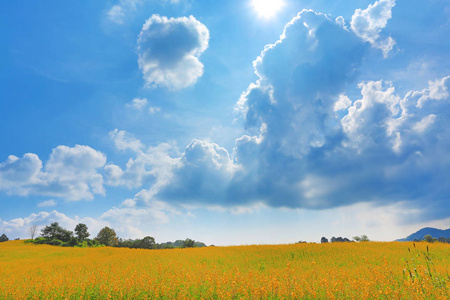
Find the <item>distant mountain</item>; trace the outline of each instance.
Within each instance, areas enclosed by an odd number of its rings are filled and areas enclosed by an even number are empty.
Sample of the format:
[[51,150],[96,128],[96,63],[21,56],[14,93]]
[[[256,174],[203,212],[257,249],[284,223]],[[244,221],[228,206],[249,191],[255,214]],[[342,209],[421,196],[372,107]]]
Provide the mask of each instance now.
[[402,239],[398,239],[397,241],[414,241],[415,239],[422,240],[425,235],[430,235],[434,238],[444,237],[446,238],[450,238],[450,229],[444,230],[434,228],[426,227],[427,228],[423,228],[407,237]]

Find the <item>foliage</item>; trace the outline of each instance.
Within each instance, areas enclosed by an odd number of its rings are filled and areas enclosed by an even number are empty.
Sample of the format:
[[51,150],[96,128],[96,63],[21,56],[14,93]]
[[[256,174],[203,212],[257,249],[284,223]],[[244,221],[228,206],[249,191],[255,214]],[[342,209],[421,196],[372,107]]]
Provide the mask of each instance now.
[[9,238],[4,234],[3,233],[0,237],[0,242],[4,242],[9,241]]
[[331,240],[332,243],[337,242],[352,242],[347,238],[337,237],[339,238],[332,237]]
[[119,238],[117,247],[124,247],[138,249],[156,249],[156,245],[155,240],[153,237],[148,236],[142,239],[138,239],[132,240],[130,239],[126,240],[120,239]]
[[450,238],[440,237],[439,236],[438,241],[441,243],[450,243]]
[[195,241],[191,239],[187,238],[187,239],[183,241],[183,243],[182,247],[185,248],[193,248],[195,245]]
[[140,248],[147,249],[155,249],[156,243],[155,244],[155,239],[153,237],[147,236],[142,239],[140,243]]
[[321,243],[328,243],[328,239],[326,237],[322,237],[321,239]]
[[432,236],[428,234],[429,235],[426,235],[423,237],[424,241],[431,243],[436,242],[434,241],[438,241],[438,239],[437,238],[433,238]]
[[356,236],[352,238],[357,242],[368,242],[370,241],[368,237],[366,236],[368,235],[363,235],[359,236]]
[[350,243],[304,244],[198,248],[185,251],[180,249],[155,251],[108,247],[84,249],[43,246],[36,247],[19,241],[0,244],[1,268],[0,277],[0,299],[195,299],[431,299],[450,299],[450,278],[446,275],[450,261],[450,246],[438,242],[433,244],[417,243],[415,249],[412,242],[370,243]]
[[73,235],[72,231],[67,230],[61,227],[58,222],[54,222],[50,224],[52,225],[47,225],[41,232],[41,236],[46,239],[50,241],[54,240],[58,240],[62,242],[69,242],[73,236]]
[[[87,226],[83,224],[78,224],[75,229],[77,233],[77,238],[73,236],[72,232],[61,227],[59,225],[57,222],[52,223],[52,224],[47,226],[41,231],[42,237],[38,237],[34,239],[27,240],[26,243],[42,244],[46,244],[54,246],[71,247],[97,247],[102,246],[99,242],[92,240],[86,238],[90,235],[87,231]],[[82,241],[79,240],[82,239]]]
[[[174,242],[169,242],[156,244],[156,249],[167,249],[182,248],[186,248],[183,246],[186,240],[177,240]],[[198,248],[205,247],[207,246],[204,243],[196,241],[194,241],[194,247]]]
[[88,231],[88,229],[87,225],[81,223],[77,225],[76,224],[75,231],[74,229],[76,235],[79,242],[82,242],[87,239],[90,235]]
[[104,227],[104,228],[100,230],[100,231],[95,239],[101,244],[112,247],[118,245],[118,239],[115,230],[108,227]]

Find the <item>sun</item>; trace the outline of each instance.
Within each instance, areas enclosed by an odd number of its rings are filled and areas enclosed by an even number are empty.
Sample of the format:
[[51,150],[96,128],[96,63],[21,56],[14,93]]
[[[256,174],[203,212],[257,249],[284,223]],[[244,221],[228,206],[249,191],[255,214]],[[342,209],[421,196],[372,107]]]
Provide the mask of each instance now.
[[252,0],[252,2],[251,3],[253,7],[261,17],[268,18],[272,17],[282,8],[284,4],[283,0]]

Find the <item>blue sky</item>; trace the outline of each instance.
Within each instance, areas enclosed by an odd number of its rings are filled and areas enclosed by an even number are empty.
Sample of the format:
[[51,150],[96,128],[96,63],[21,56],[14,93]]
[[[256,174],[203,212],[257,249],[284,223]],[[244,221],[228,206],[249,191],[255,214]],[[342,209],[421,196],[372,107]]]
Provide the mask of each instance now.
[[25,238],[30,225],[44,226],[55,220],[70,230],[79,222],[87,224],[93,236],[104,226],[111,226],[123,238],[154,236],[158,242],[189,238],[217,245],[295,242],[299,240],[318,242],[321,237],[366,235],[375,240],[391,240],[403,237],[425,226],[450,228],[450,159],[450,98],[450,4],[445,1],[394,0],[364,1],[332,1],[256,0],[234,1],[168,0],[114,0],[110,1],[11,1],[0,4],[0,119],[0,232],[11,238]]

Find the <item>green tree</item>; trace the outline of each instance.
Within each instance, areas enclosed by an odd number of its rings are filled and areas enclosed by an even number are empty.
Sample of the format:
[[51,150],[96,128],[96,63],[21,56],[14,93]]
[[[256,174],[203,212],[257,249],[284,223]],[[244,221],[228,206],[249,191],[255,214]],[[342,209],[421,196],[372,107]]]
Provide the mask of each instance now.
[[359,236],[356,236],[352,238],[357,242],[368,242],[370,241],[368,237],[366,236],[368,235],[363,235]]
[[149,249],[155,249],[156,245],[155,240],[153,237],[147,236],[140,241],[140,245],[139,246],[140,248]]
[[427,242],[432,243],[436,241],[437,241],[437,239],[432,237],[432,236],[428,234],[429,235],[425,235],[424,238],[424,240]]
[[0,242],[4,242],[9,241],[9,238],[4,234],[3,233],[0,237]]
[[58,222],[54,222],[50,224],[52,225],[47,225],[41,232],[42,237],[43,237],[48,240],[59,240],[63,242],[69,242],[72,237],[73,237],[73,233],[72,232],[61,227]]
[[100,230],[100,231],[95,239],[101,244],[112,247],[118,245],[118,239],[115,230],[108,227],[104,227],[104,228]]
[[79,242],[82,242],[87,239],[90,235],[88,231],[88,229],[87,225],[81,223],[77,225],[76,224],[75,231],[74,229],[76,235]]
[[182,247],[185,248],[193,248],[195,245],[195,241],[191,239],[187,238],[187,239],[183,241]]

